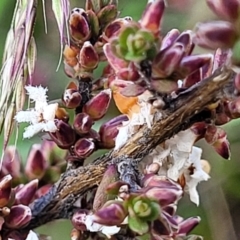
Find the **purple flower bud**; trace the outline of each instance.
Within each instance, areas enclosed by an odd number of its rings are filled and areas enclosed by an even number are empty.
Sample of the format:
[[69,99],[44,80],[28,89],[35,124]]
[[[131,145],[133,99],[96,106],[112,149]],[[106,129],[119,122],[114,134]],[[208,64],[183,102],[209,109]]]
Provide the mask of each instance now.
[[227,0],[229,1],[223,0],[208,0],[206,1],[211,10],[219,17],[225,19],[223,20],[235,21],[238,19],[240,6],[240,2],[237,0]]
[[56,125],[58,129],[56,132],[49,133],[49,134],[54,142],[61,148],[63,149],[67,149],[73,145],[75,141],[75,132],[69,124],[61,120],[57,120],[56,123]]
[[187,56],[183,58],[180,64],[180,69],[179,71],[182,76],[186,76],[190,74],[191,74],[196,71],[200,68],[207,64],[211,61],[213,57],[212,54],[203,54],[201,55],[195,55]]
[[205,140],[211,145],[212,145],[216,152],[222,157],[226,159],[230,159],[230,152],[229,141],[228,141],[226,132],[221,128],[214,125],[208,125],[205,135]]
[[35,179],[26,184],[18,190],[16,190],[15,197],[15,204],[22,204],[27,206],[33,199],[35,194],[38,187],[38,179]]
[[180,222],[179,225],[178,236],[184,236],[188,235],[188,233],[192,231],[199,223],[201,221],[200,217],[193,217],[189,218]]
[[39,144],[34,144],[30,150],[26,163],[25,169],[25,173],[29,180],[33,179],[38,178],[36,179],[41,179],[45,173],[45,172],[47,168],[47,163],[42,151],[41,145]]
[[180,34],[179,30],[177,29],[172,29],[172,31],[171,29],[163,39],[161,43],[161,50],[162,50],[171,46],[172,44],[173,46],[173,44]]
[[79,8],[74,8],[71,13],[69,20],[70,32],[71,36],[76,42],[80,42],[81,43],[89,39],[91,34],[91,31],[88,23],[87,16],[86,12],[83,9]]
[[194,39],[194,43],[202,47],[211,49],[216,50],[217,48],[221,48],[225,49],[233,47],[233,46],[236,41],[238,36],[235,28],[231,23],[223,21],[213,21],[215,22],[202,23],[197,25],[196,32]]
[[108,201],[105,205],[94,214],[94,221],[100,224],[108,226],[120,225],[123,222],[127,215],[127,211],[123,205],[123,203],[122,201],[112,200],[113,201]]
[[122,126],[122,122],[124,121],[128,121],[128,117],[125,115],[120,115],[108,121],[101,125],[99,132],[101,141],[100,145],[104,148],[110,149],[115,147],[115,139],[118,134],[119,130],[119,127]]
[[155,34],[157,35],[158,34],[160,30],[160,26],[165,6],[164,0],[156,0],[152,2],[149,2],[141,18],[140,23],[141,27],[149,30]]
[[12,180],[12,176],[8,174],[9,175],[4,176],[0,181],[0,206],[1,208],[7,205],[10,199],[11,194],[12,190],[11,188]]
[[82,67],[87,70],[91,70],[95,69],[98,65],[99,61],[99,58],[97,53],[95,49],[89,41],[85,41],[80,51],[79,58],[79,62],[81,66]]
[[13,206],[12,205],[10,213],[5,219],[5,224],[10,228],[17,229],[22,227],[28,224],[31,219],[32,216],[31,209],[27,206],[20,204],[19,205]]
[[95,150],[95,146],[94,142],[86,138],[82,138],[80,139],[75,143],[74,147],[74,151],[77,156],[81,159],[84,159],[91,155],[94,150]]
[[193,50],[194,44],[193,46],[192,39],[192,33],[191,31],[187,31],[182,33],[181,33],[176,40],[177,43],[181,43],[183,45],[184,51],[186,55],[190,55]]
[[93,120],[98,120],[102,118],[106,113],[108,109],[110,103],[111,97],[111,90],[109,89],[105,90],[104,90],[99,93],[87,102],[83,108],[83,112],[84,112],[90,116]]
[[93,122],[91,118],[88,114],[84,113],[80,113],[76,115],[74,119],[73,126],[75,130],[76,130],[78,134],[85,134],[89,132],[93,124]]
[[158,53],[153,61],[152,66],[152,76],[154,79],[165,78],[170,76],[178,67],[184,55],[184,49],[182,44],[178,43],[177,43],[172,46],[163,50]]
[[79,51],[79,49],[77,49],[72,46],[65,45],[65,47],[63,53],[64,59],[64,63],[70,66],[70,67],[74,67],[78,64],[78,60],[77,58]]
[[201,80],[201,69],[197,69],[196,71],[186,77],[183,82],[183,87],[188,88],[195,84]]

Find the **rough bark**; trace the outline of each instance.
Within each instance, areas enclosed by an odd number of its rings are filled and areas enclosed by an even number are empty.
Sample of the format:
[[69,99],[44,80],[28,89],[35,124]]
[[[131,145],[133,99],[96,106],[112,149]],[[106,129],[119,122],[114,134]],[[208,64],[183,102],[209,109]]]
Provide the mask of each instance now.
[[217,70],[211,77],[204,80],[178,95],[176,98],[170,100],[168,106],[163,112],[163,118],[159,121],[159,114],[156,112],[153,125],[151,129],[144,125],[139,130],[122,148],[117,151],[111,151],[95,160],[94,162],[86,166],[73,169],[68,169],[54,186],[48,195],[44,196],[33,203],[31,207],[33,212],[33,217],[26,229],[32,229],[55,219],[64,218],[70,218],[74,210],[74,203],[78,199],[84,199],[85,194],[92,191],[97,187],[100,182],[108,164],[121,157],[127,156],[136,159],[141,159],[154,149],[157,145],[170,138],[178,132],[187,128],[196,122],[203,121],[208,121],[211,117],[210,111],[206,111],[206,107],[210,104],[215,102],[230,92],[232,83],[233,75],[232,71],[225,68]]

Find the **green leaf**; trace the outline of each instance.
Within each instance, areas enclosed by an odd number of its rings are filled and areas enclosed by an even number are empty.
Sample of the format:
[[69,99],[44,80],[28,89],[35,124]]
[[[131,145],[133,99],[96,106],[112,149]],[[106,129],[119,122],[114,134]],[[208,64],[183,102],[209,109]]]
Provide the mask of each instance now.
[[128,220],[128,224],[131,230],[139,234],[140,235],[142,235],[148,232],[149,231],[149,227],[147,222],[143,221],[140,219],[136,217],[131,217],[129,216]]

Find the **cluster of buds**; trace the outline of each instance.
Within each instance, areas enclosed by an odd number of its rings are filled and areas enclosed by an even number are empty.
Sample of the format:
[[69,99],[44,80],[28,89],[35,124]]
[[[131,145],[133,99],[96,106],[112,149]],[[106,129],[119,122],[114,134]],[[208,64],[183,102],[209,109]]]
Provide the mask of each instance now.
[[[45,141],[41,144],[34,144],[31,149],[27,158],[25,167],[23,167],[21,158],[16,148],[12,146],[7,146],[3,159],[3,164],[1,170],[1,178],[0,182],[1,188],[0,196],[1,220],[1,229],[4,223],[5,228],[10,229],[1,236],[17,239],[23,239],[23,236],[18,236],[16,231],[12,231],[22,228],[28,224],[31,219],[32,215],[31,209],[29,205],[32,201],[42,196],[48,192],[54,182],[59,178],[61,173],[65,170],[66,164],[63,160],[65,153],[61,150],[52,142],[48,141]],[[28,233],[27,231],[25,238]]]
[[65,71],[68,76],[73,77],[79,76],[84,77],[89,76],[98,65],[99,61],[105,60],[104,55],[102,51],[102,46],[104,45],[103,32],[106,26],[116,18],[118,14],[117,5],[117,1],[112,0],[108,1],[98,1],[90,0],[85,3],[85,9],[79,8],[74,8],[71,12],[69,19],[69,23],[70,35],[71,39],[69,44],[66,45],[63,53],[64,57]]
[[[118,233],[120,229],[131,230],[131,235],[137,237],[137,239],[184,239],[193,228],[199,223],[200,219],[199,217],[192,217],[185,220],[179,216],[176,215],[176,206],[183,194],[182,187],[177,183],[165,177],[152,174],[145,174],[141,184],[142,188],[135,192],[130,192],[130,187],[127,183],[119,181],[111,184],[107,187],[107,193],[111,196],[113,200],[108,200],[101,208],[96,210],[94,213],[87,211],[79,210],[74,215],[72,221],[76,231],[86,231],[86,230],[94,232],[100,229],[105,234],[109,237],[114,234]],[[95,230],[93,226],[97,228]]]

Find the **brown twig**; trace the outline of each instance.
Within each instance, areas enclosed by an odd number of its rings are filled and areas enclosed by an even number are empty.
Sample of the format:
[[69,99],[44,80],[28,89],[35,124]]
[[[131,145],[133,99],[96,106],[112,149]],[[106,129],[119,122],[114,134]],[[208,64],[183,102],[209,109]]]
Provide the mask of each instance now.
[[[70,218],[74,210],[74,202],[79,199],[83,200],[85,195],[93,190],[100,182],[107,166],[111,162],[115,159],[124,156],[128,156],[132,158],[141,158],[145,156],[159,144],[165,140],[170,138],[178,132],[187,128],[195,122],[203,121],[211,117],[209,111],[205,111],[207,106],[212,103],[223,97],[223,89],[227,87],[232,80],[232,71],[223,67],[210,77],[200,82],[170,101],[169,107],[162,113],[164,117],[160,119],[160,115],[158,112],[155,116],[153,125],[151,129],[144,125],[139,130],[122,148],[117,151],[112,151],[105,155],[97,159],[91,164],[87,166],[68,170],[64,173],[48,195],[36,200],[31,207],[33,211],[33,217],[26,229],[32,229],[55,219],[64,218]],[[88,207],[83,202],[81,207]]]

